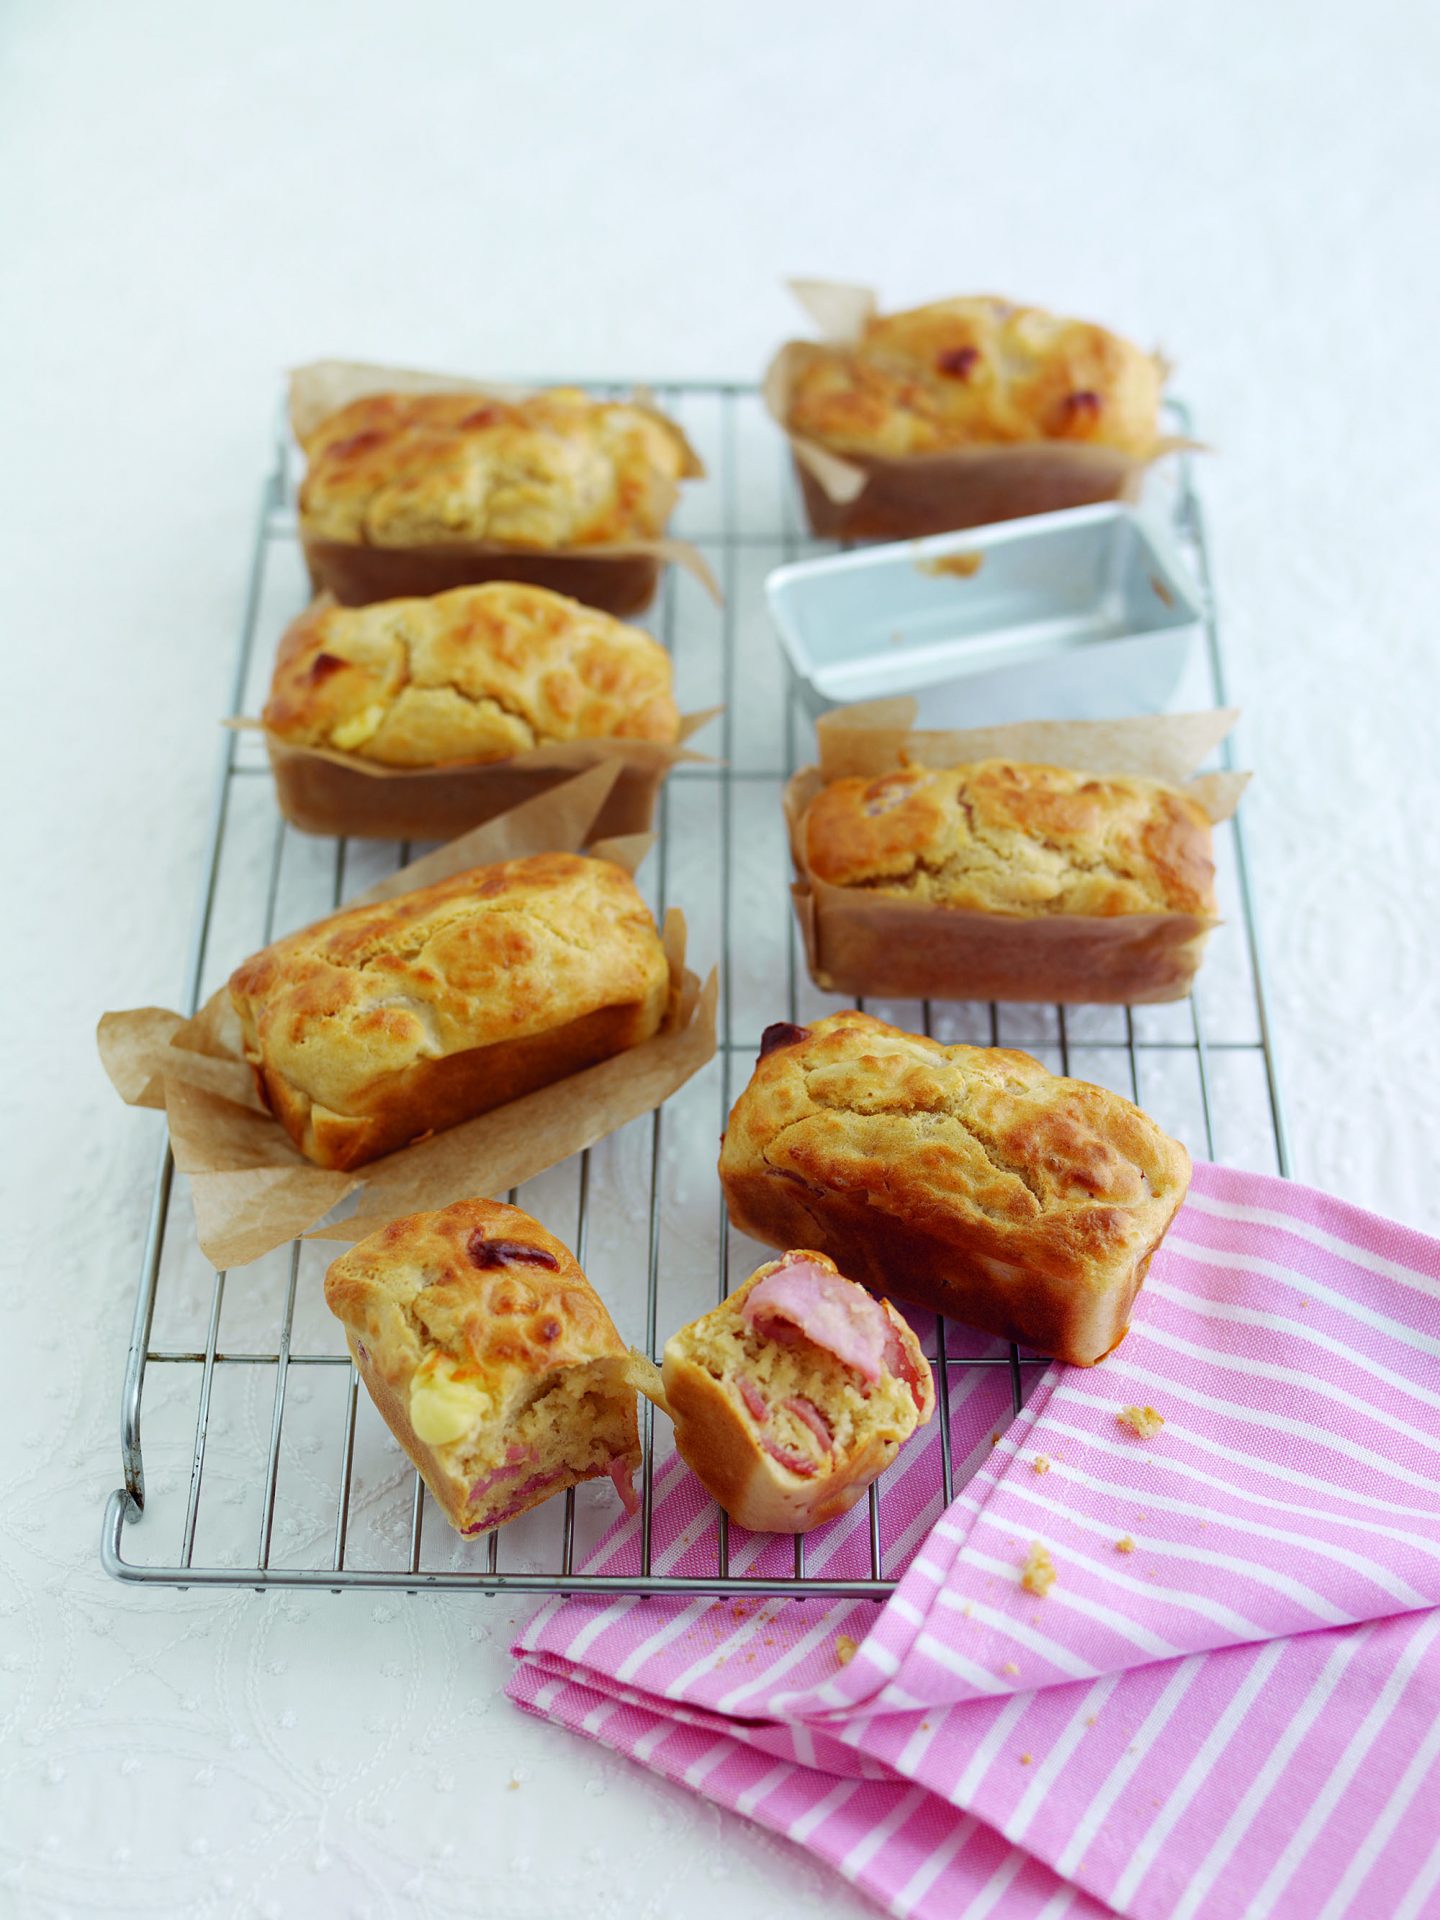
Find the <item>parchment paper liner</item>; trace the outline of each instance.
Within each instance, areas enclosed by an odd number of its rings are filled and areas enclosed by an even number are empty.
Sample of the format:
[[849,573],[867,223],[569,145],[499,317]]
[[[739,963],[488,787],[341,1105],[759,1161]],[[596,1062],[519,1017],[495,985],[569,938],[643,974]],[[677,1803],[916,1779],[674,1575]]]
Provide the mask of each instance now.
[[549,743],[502,761],[417,768],[385,766],[354,754],[287,743],[253,719],[226,722],[237,729],[264,733],[280,809],[292,826],[311,833],[403,840],[446,841],[551,789],[589,767],[603,764],[617,767],[617,777],[590,831],[593,839],[650,831],[658,789],[673,767],[683,762],[703,763],[708,759],[683,744],[723,709],[715,708],[681,717],[679,740],[674,744],[637,740],[591,739]]
[[[766,371],[762,389],[766,406],[790,442],[812,532],[823,538],[899,538],[919,536],[1113,499],[1136,500],[1148,466],[1167,452],[1195,444],[1177,437],[1160,438],[1148,458],[1141,459],[1112,448],[1053,441],[966,447],[902,457],[837,453],[788,428],[792,384],[809,343],[792,341],[781,346]],[[792,280],[787,285],[818,327],[824,343],[854,345],[878,305],[870,288],[822,281]]]
[[1092,772],[1150,777],[1184,789],[1216,824],[1231,816],[1250,775],[1226,771],[1190,776],[1237,721],[1236,709],[1105,721],[1037,722],[946,732],[914,731],[915,700],[903,698],[833,710],[817,723],[821,763],[797,771],[785,789],[784,806],[797,878],[791,891],[813,979],[825,991],[890,998],[1140,1004],[1179,999],[1188,991],[1215,919],[1181,913],[1102,916],[1059,914],[1026,918],[938,906],[825,883],[806,870],[801,832],[804,811],[822,784],[851,774],[872,777],[909,763],[941,768],[998,756]]
[[[662,930],[671,976],[671,1003],[662,1031],[649,1041],[453,1129],[431,1136],[349,1174],[317,1168],[304,1158],[262,1103],[242,1053],[239,1023],[223,987],[190,1019],[158,1007],[104,1014],[97,1035],[103,1065],[126,1104],[165,1109],[176,1166],[190,1175],[199,1245],[217,1269],[243,1265],[312,1228],[344,1198],[360,1190],[359,1211],[320,1230],[320,1237],[353,1241],[394,1217],[469,1196],[494,1198],[653,1109],[702,1067],[714,1053],[717,979],[713,969],[703,986],[685,966],[686,929],[683,914],[671,909]],[[565,784],[471,831],[344,904],[355,905],[392,897],[473,866],[545,851],[577,851],[586,845],[619,771],[613,762],[588,769]],[[644,834],[591,843],[588,851],[634,870],[652,843]]]
[[[310,538],[301,528],[301,540],[313,587],[331,592],[344,605],[358,605],[389,598],[432,594],[493,579],[512,579],[550,588],[622,617],[642,611],[654,597],[662,566],[672,560],[692,573],[719,604],[722,596],[713,574],[699,552],[687,542],[665,538],[568,548],[534,549],[489,540],[430,546],[385,547]],[[530,396],[536,389],[364,363],[322,360],[293,370],[290,377],[289,416],[299,442],[324,418],[353,401],[375,392],[464,392],[514,402]],[[680,428],[638,392],[632,403],[660,419],[680,437],[684,450],[683,478],[702,476],[704,466]]]

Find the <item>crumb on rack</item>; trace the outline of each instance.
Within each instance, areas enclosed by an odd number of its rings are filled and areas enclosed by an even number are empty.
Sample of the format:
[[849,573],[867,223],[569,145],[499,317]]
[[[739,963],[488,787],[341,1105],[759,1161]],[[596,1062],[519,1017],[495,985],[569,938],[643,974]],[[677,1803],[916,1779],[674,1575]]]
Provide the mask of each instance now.
[[1129,1406],[1121,1408],[1116,1415],[1117,1422],[1135,1434],[1138,1438],[1147,1439],[1153,1437],[1165,1424],[1163,1416],[1153,1407],[1147,1405],[1143,1407]]
[[1133,1553],[1136,1549],[1136,1543],[1132,1536],[1127,1534],[1122,1536],[1114,1543],[1116,1551],[1125,1554]]
[[985,557],[982,550],[941,555],[917,561],[917,570],[925,574],[938,577],[970,578],[977,574],[983,566]]
[[1032,1461],[1032,1470],[1038,1474],[1045,1474],[1050,1470],[1051,1462],[1045,1454],[1037,1454]]
[[1021,1572],[1021,1584],[1024,1589],[1040,1597],[1048,1593],[1056,1579],[1056,1571],[1048,1550],[1042,1542],[1032,1542]]
[[834,1646],[836,1659],[841,1666],[848,1665],[855,1655],[858,1649],[858,1644],[851,1636],[844,1634],[836,1635]]

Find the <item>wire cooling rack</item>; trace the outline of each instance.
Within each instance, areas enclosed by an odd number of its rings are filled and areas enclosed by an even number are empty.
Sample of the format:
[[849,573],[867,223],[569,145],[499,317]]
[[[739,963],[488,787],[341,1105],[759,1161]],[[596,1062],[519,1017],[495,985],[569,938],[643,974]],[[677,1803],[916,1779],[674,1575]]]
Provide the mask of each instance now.
[[[232,1274],[214,1273],[197,1250],[187,1192],[162,1145],[138,1287],[121,1411],[124,1482],[106,1504],[101,1558],[115,1578],[154,1586],[505,1591],[716,1592],[883,1598],[896,1582],[901,1555],[885,1513],[887,1474],[870,1490],[868,1575],[832,1578],[800,1536],[758,1556],[715,1515],[708,1536],[713,1566],[682,1576],[667,1572],[652,1529],[656,1477],[670,1446],[668,1423],[643,1404],[642,1508],[633,1572],[600,1578],[575,1573],[616,1512],[609,1487],[584,1486],[477,1540],[461,1540],[428,1509],[425,1489],[364,1396],[321,1289],[332,1246],[298,1241]],[[777,563],[826,549],[803,529],[787,458],[751,387],[696,381],[658,392],[701,449],[709,476],[689,490],[675,529],[705,552],[725,592],[719,609],[688,576],[671,567],[650,620],[672,654],[681,709],[725,708],[695,744],[717,757],[673,772],[659,805],[659,841],[640,878],[653,908],[684,907],[696,965],[721,965],[718,1055],[666,1105],[510,1195],[573,1246],[627,1340],[658,1357],[667,1335],[725,1294],[768,1253],[729,1230],[713,1170],[718,1134],[772,1019],[810,1020],[845,1003],[808,981],[790,909],[780,790],[793,767],[813,757],[813,739],[763,610],[763,578]],[[1217,832],[1223,925],[1213,938],[1195,996],[1167,1007],[1114,1008],[867,1002],[879,1016],[946,1040],[1023,1046],[1054,1070],[1115,1087],[1209,1159],[1285,1173],[1285,1129],[1265,1016],[1262,964],[1239,829]],[[312,838],[289,829],[277,813],[262,745],[252,736],[226,732],[214,791],[205,875],[180,1004],[190,1011],[257,945],[324,914],[412,855],[408,845]],[[308,598],[294,515],[297,454],[283,425],[261,503],[229,711],[259,712],[279,631]],[[938,1384],[937,1513],[967,1469],[950,1413],[981,1378],[1017,1412],[1043,1358],[920,1315]],[[1206,614],[1178,707],[1225,704],[1226,689],[1203,522],[1187,455],[1151,484],[1194,571]]]

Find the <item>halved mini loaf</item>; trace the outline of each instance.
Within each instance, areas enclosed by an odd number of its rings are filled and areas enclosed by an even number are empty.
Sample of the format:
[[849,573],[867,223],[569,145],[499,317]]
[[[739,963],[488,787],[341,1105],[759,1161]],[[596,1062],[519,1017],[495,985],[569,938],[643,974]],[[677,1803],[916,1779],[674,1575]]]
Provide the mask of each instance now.
[[665,1396],[682,1457],[734,1521],[755,1531],[807,1532],[853,1507],[917,1428],[932,1417],[935,1399],[932,1375],[913,1331],[895,1309],[840,1274],[832,1260],[810,1250],[793,1250],[761,1267],[718,1306],[668,1340],[662,1361]]

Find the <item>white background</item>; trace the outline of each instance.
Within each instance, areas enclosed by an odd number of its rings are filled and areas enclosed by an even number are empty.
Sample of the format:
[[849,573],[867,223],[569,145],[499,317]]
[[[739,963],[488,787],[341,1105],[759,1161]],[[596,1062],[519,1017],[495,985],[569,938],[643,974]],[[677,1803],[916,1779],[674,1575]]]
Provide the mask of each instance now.
[[174,999],[198,881],[205,811],[279,369],[325,352],[500,374],[752,375],[793,319],[778,282],[789,271],[872,280],[892,305],[954,290],[998,290],[1106,321],[1167,349],[1216,454],[1204,479],[1233,678],[1258,779],[1247,802],[1298,1175],[1423,1227],[1440,1228],[1440,1088],[1437,672],[1437,20],[1423,0],[1216,0],[1202,9],[1140,4],[674,4],[10,4],[0,14],[0,590],[5,654],[7,1259],[0,1631],[0,1914],[636,1916],[860,1911],[853,1895],[792,1851],[554,1729],[528,1724],[500,1698],[511,1615],[501,1603],[144,1596],[107,1584],[95,1562],[101,1504],[116,1480],[118,1387],[152,1164],[153,1124],[121,1109],[99,1075],[90,1035],[101,1008]]

